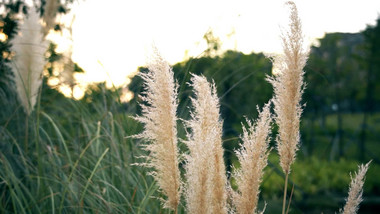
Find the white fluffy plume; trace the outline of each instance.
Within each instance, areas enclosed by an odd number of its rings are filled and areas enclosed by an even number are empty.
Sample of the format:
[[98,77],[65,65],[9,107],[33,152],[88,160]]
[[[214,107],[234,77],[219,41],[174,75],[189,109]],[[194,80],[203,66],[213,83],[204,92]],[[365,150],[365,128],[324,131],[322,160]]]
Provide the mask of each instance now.
[[44,55],[47,47],[47,43],[44,39],[42,32],[42,28],[39,15],[34,8],[30,8],[28,15],[24,19],[22,25],[21,23],[18,35],[12,40],[12,50],[15,54],[12,60],[11,66],[13,71],[18,95],[20,101],[25,111],[29,116],[35,105],[39,89],[42,83],[42,74],[45,63],[45,57]]

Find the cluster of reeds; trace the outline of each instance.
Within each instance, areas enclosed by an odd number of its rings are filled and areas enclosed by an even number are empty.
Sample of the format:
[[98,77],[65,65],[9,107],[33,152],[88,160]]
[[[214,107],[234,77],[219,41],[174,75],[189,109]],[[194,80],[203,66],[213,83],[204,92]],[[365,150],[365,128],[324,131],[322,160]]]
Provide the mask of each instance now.
[[[192,101],[191,118],[183,123],[188,130],[187,138],[184,142],[189,151],[181,156],[178,148],[177,125],[178,87],[175,81],[173,71],[156,49],[152,62],[148,65],[149,73],[140,74],[145,82],[145,94],[143,94],[142,115],[134,118],[144,125],[144,132],[134,136],[145,140],[144,149],[150,154],[145,157],[147,162],[143,165],[154,169],[151,173],[164,196],[163,205],[177,213],[183,195],[188,213],[259,213],[257,206],[259,200],[260,186],[271,149],[269,145],[273,120],[278,127],[278,133],[276,137],[277,147],[280,159],[280,165],[284,173],[284,192],[282,213],[288,213],[286,209],[288,180],[292,165],[295,160],[300,140],[299,125],[303,107],[301,99],[304,88],[303,71],[308,55],[308,49],[304,49],[301,25],[296,6],[293,2],[287,2],[291,10],[289,30],[282,35],[283,54],[273,57],[274,66],[278,69],[278,74],[267,79],[274,87],[274,96],[262,109],[258,108],[259,116],[256,120],[247,119],[241,138],[240,150],[235,151],[241,166],[230,173],[237,186],[233,189],[228,179],[223,156],[224,152],[222,144],[223,124],[220,114],[220,106],[215,84],[210,82],[203,76],[193,75],[190,85],[195,89]],[[47,0],[42,21],[36,10],[32,7],[20,27],[20,34],[12,41],[12,69],[19,99],[27,118],[33,111],[42,82],[42,74],[45,63],[45,51],[47,46],[45,37],[54,24],[59,0]],[[365,175],[369,167],[369,163],[360,166],[358,171],[352,179],[346,203],[341,212],[345,214],[357,213],[362,197]],[[86,191],[89,187],[92,177],[110,148],[105,148],[102,153],[94,149],[99,156],[79,198],[80,203],[83,202]],[[68,179],[70,183],[79,161],[74,164],[61,134],[59,134],[69,161],[72,171]],[[90,140],[88,145],[79,156],[80,159],[92,143],[99,138],[100,122],[95,138]],[[72,191],[67,186],[60,203],[60,210],[64,209],[65,193]],[[48,146],[49,156],[58,155],[53,146]],[[181,177],[179,164],[183,159],[185,172]],[[44,115],[56,129],[54,122],[48,115]],[[273,103],[274,115],[270,112]],[[53,204],[55,194],[51,192]],[[109,135],[113,135],[113,125]],[[103,190],[97,195],[104,194]]]
[[[222,122],[219,112],[219,103],[215,85],[208,82],[206,78],[202,76],[193,75],[190,84],[193,88],[191,120],[184,122],[189,129],[185,143],[190,151],[185,156],[184,194],[188,213],[225,213],[229,212],[246,213],[258,213],[257,207],[261,183],[270,150],[269,146],[272,119],[277,123],[278,133],[276,138],[277,148],[280,158],[280,165],[284,173],[285,181],[282,213],[287,213],[286,207],[288,179],[299,146],[300,136],[299,127],[302,110],[301,98],[304,89],[303,70],[309,54],[308,49],[304,48],[301,24],[296,6],[293,2],[286,2],[290,9],[290,19],[289,30],[282,34],[283,54],[273,57],[274,66],[280,71],[274,76],[267,79],[274,87],[274,96],[259,113],[259,118],[252,122],[247,118],[247,128],[243,127],[241,148],[236,153],[241,166],[232,173],[237,185],[236,191],[228,184],[223,156],[222,137]],[[141,99],[147,103],[142,105],[143,115],[136,119],[144,124],[144,130],[138,137],[146,139],[145,148],[150,152],[147,165],[156,169],[153,173],[159,187],[167,198],[164,205],[177,213],[181,190],[181,178],[178,168],[179,153],[177,147],[176,125],[177,89],[171,69],[161,56],[156,54],[156,63],[149,66],[150,72],[141,75],[145,81],[146,94]],[[368,168],[368,164],[360,167],[357,175],[352,181],[348,198],[343,213],[356,213],[361,199],[364,176]],[[271,102],[274,106],[274,115],[270,112]]]

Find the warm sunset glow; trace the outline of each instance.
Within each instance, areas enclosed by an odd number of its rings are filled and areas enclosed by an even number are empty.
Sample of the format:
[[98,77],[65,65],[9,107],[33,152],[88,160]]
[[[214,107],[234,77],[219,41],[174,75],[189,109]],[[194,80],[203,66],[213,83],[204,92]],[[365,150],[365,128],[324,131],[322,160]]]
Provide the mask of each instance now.
[[123,102],[128,102],[134,98],[134,96],[133,92],[126,90],[124,90],[122,95],[120,99],[122,103]]
[[1,42],[5,42],[7,39],[8,38],[7,35],[2,32],[0,32],[0,40]]
[[82,88],[79,86],[74,86],[72,89],[70,86],[66,85],[62,85],[59,87],[59,91],[65,95],[67,97],[72,97],[77,100],[78,100],[82,99],[85,94],[84,93],[84,88]]
[[[72,48],[72,59],[87,72],[76,80],[84,86],[93,82],[107,82],[107,87],[116,87],[125,86],[139,66],[144,66],[153,44],[158,47],[163,56],[172,64],[184,60],[185,58],[201,56],[207,45],[203,38],[204,34],[210,30],[221,40],[222,50],[232,49],[246,53],[257,52],[276,53],[282,48],[279,38],[281,25],[287,24],[283,20],[288,20],[286,7],[283,0],[253,1],[237,0],[233,2],[222,0],[195,0],[187,4],[178,1],[170,0],[152,1],[154,0],[130,1],[110,0],[106,2],[97,0],[74,2],[71,13],[60,19],[66,19],[67,24],[72,22],[72,36],[65,33],[59,35],[65,39],[58,44]],[[372,0],[355,1],[339,0],[334,1],[322,0],[316,0],[302,1],[295,1],[300,12],[300,17],[303,23],[306,39],[305,43],[311,44],[328,32],[358,32],[364,29],[369,24],[373,24],[380,12],[380,1]]]
[[[0,40],[1,42],[5,42],[7,39],[8,38],[6,34],[3,33],[2,28],[0,31]],[[0,21],[0,27],[1,29],[4,25],[4,23]]]

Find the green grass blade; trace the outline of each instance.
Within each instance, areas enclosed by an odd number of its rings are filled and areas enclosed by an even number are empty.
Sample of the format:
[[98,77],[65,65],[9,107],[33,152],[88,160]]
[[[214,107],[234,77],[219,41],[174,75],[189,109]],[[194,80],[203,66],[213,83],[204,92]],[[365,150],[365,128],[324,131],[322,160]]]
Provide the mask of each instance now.
[[52,125],[61,142],[64,147],[69,163],[71,168],[73,168],[73,165],[70,153],[67,146],[64,138],[63,137],[61,132],[51,117],[44,112],[41,112],[42,115],[47,118]]
[[91,180],[100,164],[100,163],[106,154],[108,152],[109,148],[106,148],[106,149],[98,160],[91,173],[90,177],[88,179],[84,189],[82,192],[79,202],[81,203],[83,199],[89,185],[91,181]]

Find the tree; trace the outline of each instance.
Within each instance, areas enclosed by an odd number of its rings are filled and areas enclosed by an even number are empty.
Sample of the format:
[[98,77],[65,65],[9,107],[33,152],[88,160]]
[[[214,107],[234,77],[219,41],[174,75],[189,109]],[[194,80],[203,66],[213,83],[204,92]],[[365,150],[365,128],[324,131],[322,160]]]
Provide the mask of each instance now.
[[360,142],[358,148],[360,152],[359,158],[363,161],[365,158],[365,144],[367,136],[368,123],[368,119],[369,115],[379,108],[376,104],[378,103],[379,99],[380,87],[376,83],[380,81],[380,77],[379,73],[380,69],[380,49],[379,51],[380,43],[380,17],[379,17],[375,26],[369,26],[364,30],[363,34],[365,39],[364,48],[364,56],[358,59],[358,60],[364,64],[366,72],[366,82],[364,113],[360,135]]
[[338,149],[337,153],[340,158],[343,154],[343,120],[342,116],[343,112],[360,110],[358,96],[363,89],[362,84],[364,80],[363,75],[363,70],[358,62],[352,59],[356,56],[362,54],[360,50],[360,45],[364,42],[363,34],[339,33],[329,33],[323,38],[319,40],[319,46],[312,47],[309,63],[306,74],[306,82],[308,82],[306,97],[306,102],[311,105],[311,110],[315,112],[322,112],[322,117],[327,113],[336,113],[337,117],[337,130],[333,139]]

